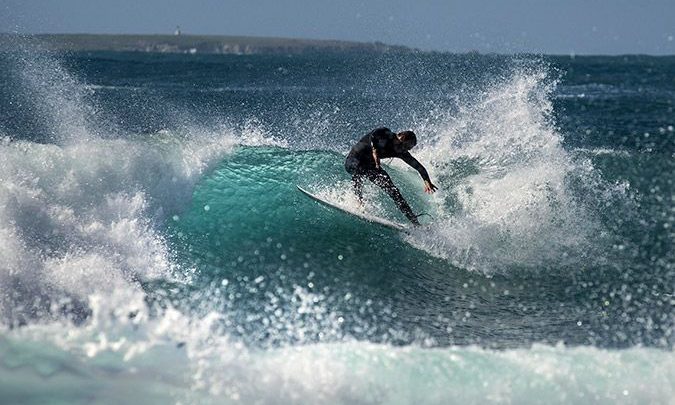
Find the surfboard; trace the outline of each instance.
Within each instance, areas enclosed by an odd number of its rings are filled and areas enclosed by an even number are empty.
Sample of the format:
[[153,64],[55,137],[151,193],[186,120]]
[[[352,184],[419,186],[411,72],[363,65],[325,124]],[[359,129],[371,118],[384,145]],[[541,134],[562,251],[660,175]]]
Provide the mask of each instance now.
[[297,189],[305,195],[325,206],[342,212],[368,222],[374,223],[388,228],[400,231],[406,230],[408,227],[403,224],[363,212],[355,211],[330,201],[324,199],[308,191],[297,185],[296,184]]

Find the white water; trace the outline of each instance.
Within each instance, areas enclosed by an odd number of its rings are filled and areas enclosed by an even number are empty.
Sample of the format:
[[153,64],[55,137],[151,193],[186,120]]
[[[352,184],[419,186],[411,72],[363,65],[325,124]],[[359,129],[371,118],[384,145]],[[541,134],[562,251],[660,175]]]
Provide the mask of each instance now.
[[0,240],[0,319],[4,322],[23,321],[29,315],[45,316],[64,305],[72,305],[72,300],[85,301],[91,293],[106,293],[124,303],[132,301],[129,296],[138,293],[138,281],[158,278],[171,279],[174,273],[168,249],[161,233],[165,216],[180,213],[190,201],[195,183],[237,145],[277,144],[257,129],[249,127],[238,133],[224,129],[222,133],[199,133],[197,129],[189,129],[190,138],[183,141],[177,134],[161,134],[141,140],[107,140],[91,138],[85,141],[72,141],[63,145],[43,144],[5,139],[0,145]]
[[[435,135],[432,139],[422,141],[421,149],[412,153],[428,166],[432,178],[440,188],[430,204],[437,217],[433,232],[423,231],[407,238],[411,244],[432,254],[450,260],[457,266],[477,270],[488,274],[511,267],[535,268],[550,265],[561,267],[586,263],[602,250],[602,244],[608,235],[590,207],[596,194],[602,194],[603,198],[625,198],[626,184],[606,184],[599,177],[589,160],[580,157],[575,159],[562,147],[562,139],[551,117],[552,109],[551,94],[556,83],[550,83],[543,72],[526,70],[515,72],[509,80],[495,85],[488,91],[460,108],[459,113],[440,119],[443,124],[420,128],[420,132]],[[576,180],[590,193],[581,196],[570,184]]]
[[[136,290],[135,280],[170,276],[171,265],[167,248],[157,228],[166,214],[175,212],[190,200],[192,189],[202,172],[215,162],[234,145],[231,137],[220,137],[215,139],[183,145],[167,145],[119,140],[95,140],[63,146],[38,144],[26,142],[6,142],[0,146],[0,220],[0,277],[3,301],[0,310],[3,318],[15,320],[35,305],[46,312],[61,299],[83,299],[95,292]],[[40,297],[45,301],[40,304],[36,302]]]
[[10,332],[0,339],[0,391],[5,399],[21,398],[23,404],[58,399],[70,403],[130,403],[401,403],[477,404],[488,403],[585,403],[668,404],[675,394],[675,357],[672,352],[641,348],[614,351],[587,347],[572,348],[537,345],[527,348],[496,351],[472,347],[428,348],[418,346],[396,347],[357,341],[262,350],[246,347],[217,333],[218,314],[211,314],[201,319],[187,318],[172,309],[156,319],[129,318],[110,321],[102,307],[95,307],[95,314],[89,326],[75,329],[58,325],[33,326]]

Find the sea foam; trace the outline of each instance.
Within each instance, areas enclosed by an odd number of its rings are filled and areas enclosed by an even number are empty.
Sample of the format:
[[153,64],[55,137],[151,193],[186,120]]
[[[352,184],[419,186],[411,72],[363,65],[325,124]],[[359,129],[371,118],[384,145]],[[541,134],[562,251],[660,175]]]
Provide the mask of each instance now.
[[125,133],[101,117],[100,109],[91,98],[91,90],[59,63],[58,59],[28,39],[16,43],[16,51],[7,56],[8,75],[15,94],[42,133],[33,135],[4,133],[0,147],[0,270],[0,322],[7,324],[21,324],[37,319],[65,314],[81,320],[89,315],[88,302],[92,294],[104,294],[125,308],[124,303],[134,302],[135,307],[144,297],[139,282],[158,278],[169,279],[177,273],[161,229],[166,215],[179,213],[190,201],[194,187],[202,176],[238,145],[263,145],[280,143],[264,131],[253,121],[237,128],[225,125],[204,127],[182,116],[183,124],[179,128],[141,135]]
[[605,403],[668,403],[674,394],[675,364],[672,352],[646,348],[633,348],[624,350],[538,345],[527,348],[494,351],[477,347],[428,348],[415,345],[403,347],[353,341],[262,349],[249,348],[213,332],[219,315],[210,314],[201,319],[187,318],[174,311],[167,311],[164,316],[140,323],[128,319],[119,325],[121,334],[111,333],[109,322],[67,333],[55,326],[26,328],[0,340],[0,390],[5,398],[20,398],[25,403],[37,403],[55,393],[72,402],[84,400],[163,403],[169,402],[208,403],[409,403],[419,401],[427,403]]
[[515,69],[511,76],[494,84],[486,91],[460,103],[458,112],[448,113],[434,124],[421,127],[420,132],[434,134],[430,141],[425,141],[415,155],[429,167],[433,179],[440,188],[431,205],[437,218],[431,229],[412,234],[408,239],[410,243],[434,255],[451,260],[456,265],[490,274],[510,267],[537,268],[549,265],[561,266],[578,265],[596,256],[609,236],[593,210],[599,199],[624,199],[626,184],[609,184],[602,181],[589,159],[571,156],[564,148],[552,115],[551,95],[556,84],[541,67]]

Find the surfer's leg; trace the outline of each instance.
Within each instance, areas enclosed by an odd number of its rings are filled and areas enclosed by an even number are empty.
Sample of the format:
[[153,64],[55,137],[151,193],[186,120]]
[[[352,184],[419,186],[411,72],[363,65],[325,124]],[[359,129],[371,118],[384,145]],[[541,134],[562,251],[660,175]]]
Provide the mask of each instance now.
[[410,206],[395,185],[387,172],[381,169],[379,170],[369,170],[366,175],[367,175],[368,179],[381,188],[392,198],[401,212],[414,224],[419,225],[419,223]]
[[363,169],[360,168],[358,159],[352,156],[348,156],[345,162],[345,167],[346,171],[352,175],[352,180],[354,192],[360,205],[363,206],[363,194],[362,190],[363,184],[363,178],[364,174]]

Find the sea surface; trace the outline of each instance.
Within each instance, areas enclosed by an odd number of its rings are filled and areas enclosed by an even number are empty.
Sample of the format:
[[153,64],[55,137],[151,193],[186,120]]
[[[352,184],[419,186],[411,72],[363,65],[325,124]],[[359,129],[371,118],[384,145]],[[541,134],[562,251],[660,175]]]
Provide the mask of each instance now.
[[[393,54],[316,53],[300,55],[178,55],[103,52],[63,54],[45,51],[38,42],[16,39],[15,50],[0,55],[0,404],[232,403],[429,404],[543,403],[672,404],[675,397],[675,111],[675,57],[498,55],[415,53]],[[412,153],[428,170],[439,192],[426,196],[420,176],[397,159],[383,163],[425,225],[405,232],[394,231],[321,206],[297,191],[296,184],[349,207],[356,204],[343,163],[350,146],[367,132],[380,126],[417,132],[419,143]],[[366,210],[391,220],[406,221],[382,190],[366,185]]]

